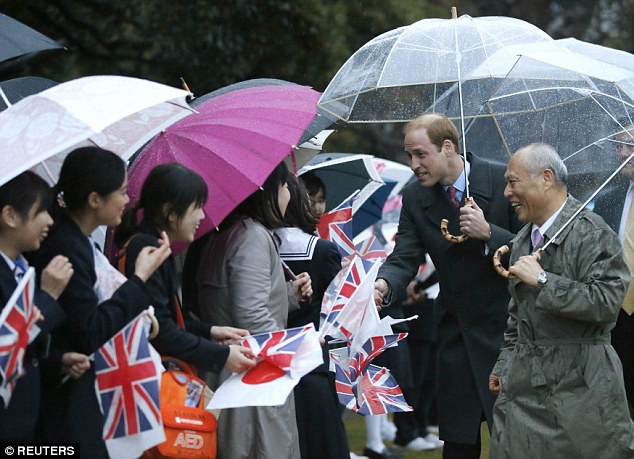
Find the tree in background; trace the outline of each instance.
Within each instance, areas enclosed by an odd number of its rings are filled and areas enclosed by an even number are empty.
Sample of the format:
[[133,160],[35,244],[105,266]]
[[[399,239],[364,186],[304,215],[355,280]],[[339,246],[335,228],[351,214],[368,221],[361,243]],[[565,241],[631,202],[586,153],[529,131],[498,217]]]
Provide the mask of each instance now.
[[[64,44],[69,51],[47,53],[36,60],[19,65],[0,66],[0,79],[26,75],[37,75],[61,81],[93,74],[117,74],[144,78],[175,86],[184,78],[193,92],[199,96],[228,84],[253,78],[277,78],[311,86],[322,92],[340,66],[361,46],[379,34],[427,17],[450,18],[450,6],[457,5],[459,14],[513,16],[529,21],[556,38],[569,36],[630,51],[634,45],[632,23],[633,0],[507,0],[503,1],[471,0],[430,2],[418,0],[288,0],[88,0],[0,0],[0,10]],[[330,150],[367,153],[403,161],[400,125],[364,125],[344,128],[331,137],[325,146]]]

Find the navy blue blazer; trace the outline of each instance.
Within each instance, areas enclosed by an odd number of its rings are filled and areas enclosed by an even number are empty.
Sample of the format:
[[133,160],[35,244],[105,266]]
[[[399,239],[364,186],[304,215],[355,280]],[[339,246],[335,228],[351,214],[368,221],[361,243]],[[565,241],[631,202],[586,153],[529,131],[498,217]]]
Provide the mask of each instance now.
[[[35,430],[40,405],[40,375],[39,360],[47,353],[50,337],[50,331],[64,321],[65,317],[64,311],[54,299],[44,291],[36,289],[35,304],[43,314],[44,319],[36,324],[41,330],[35,341],[28,346],[23,366],[25,373],[17,382],[9,404],[5,408],[4,401],[0,400],[0,442],[20,441],[25,442],[33,442]],[[4,308],[17,286],[13,273],[3,258],[0,257],[0,308]]]
[[[219,374],[225,364],[229,354],[229,347],[213,342],[209,339],[211,324],[201,321],[185,320],[186,329],[179,328],[176,322],[176,308],[181,308],[177,300],[179,281],[174,257],[170,256],[146,282],[155,311],[155,316],[159,323],[159,333],[156,338],[152,340],[152,344],[161,355],[174,357],[193,365],[200,369],[213,372]],[[126,250],[125,273],[128,277],[133,275],[137,257],[143,248],[147,246],[153,246],[158,247],[158,233],[148,222],[142,222],[141,226],[142,232],[132,237]]]
[[151,299],[146,285],[134,275],[120,287],[109,300],[100,303],[93,287],[97,279],[94,267],[94,249],[89,239],[70,218],[63,216],[43,242],[40,250],[31,256],[33,266],[40,272],[52,258],[59,254],[65,255],[73,265],[74,273],[68,285],[58,300],[67,315],[66,321],[53,332],[51,357],[57,360],[48,366],[42,393],[42,412],[47,415],[40,420],[38,440],[48,442],[80,442],[82,456],[94,458],[108,457],[102,437],[103,420],[94,389],[95,370],[90,369],[77,380],[68,380],[62,384],[59,378],[59,359],[63,352],[74,351],[90,355],[151,304]]

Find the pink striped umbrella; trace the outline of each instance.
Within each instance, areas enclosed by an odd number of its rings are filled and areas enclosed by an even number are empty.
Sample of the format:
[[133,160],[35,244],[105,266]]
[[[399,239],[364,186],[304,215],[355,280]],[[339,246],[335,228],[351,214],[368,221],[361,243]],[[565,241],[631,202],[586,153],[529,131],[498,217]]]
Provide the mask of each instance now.
[[197,237],[218,226],[235,207],[261,186],[272,171],[296,146],[307,126],[317,115],[317,102],[321,94],[308,86],[294,85],[275,85],[250,87],[233,91],[210,99],[195,107],[198,112],[172,125],[152,140],[141,152],[132,165],[129,174],[129,194],[132,202],[138,199],[143,182],[153,167],[166,162],[178,162],[200,174],[209,187],[209,199],[204,208],[206,216],[199,229]]

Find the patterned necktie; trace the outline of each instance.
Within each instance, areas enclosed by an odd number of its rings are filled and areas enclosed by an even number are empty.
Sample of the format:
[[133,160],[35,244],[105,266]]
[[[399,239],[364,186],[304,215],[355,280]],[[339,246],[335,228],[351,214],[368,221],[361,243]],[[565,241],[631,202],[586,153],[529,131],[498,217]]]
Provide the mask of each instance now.
[[[625,261],[630,270],[634,275],[634,197],[633,197],[627,214],[624,232],[623,248]],[[634,288],[631,283],[622,306],[628,315],[632,315],[634,311]]]
[[456,207],[460,207],[460,202],[457,197],[457,193],[456,195],[457,189],[453,186],[448,186],[447,191],[450,200],[452,204]]
[[539,229],[540,228],[535,228],[532,233],[531,237],[533,248],[535,248],[539,245],[542,240],[542,235]]

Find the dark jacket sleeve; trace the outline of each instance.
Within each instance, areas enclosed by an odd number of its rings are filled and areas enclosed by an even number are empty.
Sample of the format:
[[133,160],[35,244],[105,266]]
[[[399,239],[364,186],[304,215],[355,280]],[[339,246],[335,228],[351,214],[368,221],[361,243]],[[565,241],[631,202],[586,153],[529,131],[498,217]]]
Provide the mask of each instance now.
[[58,300],[67,315],[64,331],[72,336],[66,337],[69,341],[71,350],[87,354],[91,354],[145,309],[150,303],[149,293],[141,279],[135,276],[126,281],[113,295],[110,299],[100,303],[94,289],[96,278],[92,249],[88,239],[79,238],[64,227],[60,227],[45,240],[40,251],[33,260],[39,274],[52,258],[59,254],[65,255],[72,264],[74,272],[68,285]]
[[[161,355],[173,357],[194,365],[199,368],[216,373],[220,372],[224,366],[229,354],[229,346],[215,343],[189,331],[190,328],[200,333],[206,327],[208,337],[211,325],[200,322],[195,324],[190,321],[187,331],[178,327],[174,308],[179,307],[175,300],[177,293],[177,282],[174,260],[170,258],[164,262],[158,270],[147,280],[147,286],[159,325],[159,334],[151,343]],[[133,273],[136,260],[140,252],[144,247],[152,245],[158,247],[157,239],[151,235],[139,234],[132,239],[127,247],[125,269],[127,276]]]
[[385,279],[390,288],[390,300],[392,292],[399,292],[404,291],[407,285],[415,276],[424,259],[427,250],[424,242],[418,234],[412,213],[417,211],[411,207],[413,199],[411,197],[413,188],[411,186],[403,191],[403,205],[400,216],[395,246],[393,250],[379,270],[377,277]]
[[45,319],[38,322],[37,325],[40,329],[42,334],[49,333],[56,327],[62,324],[66,319],[66,314],[60,304],[52,297],[47,293],[38,289],[35,295],[35,304],[39,309]]

